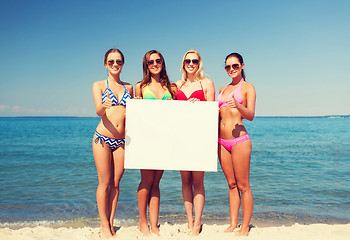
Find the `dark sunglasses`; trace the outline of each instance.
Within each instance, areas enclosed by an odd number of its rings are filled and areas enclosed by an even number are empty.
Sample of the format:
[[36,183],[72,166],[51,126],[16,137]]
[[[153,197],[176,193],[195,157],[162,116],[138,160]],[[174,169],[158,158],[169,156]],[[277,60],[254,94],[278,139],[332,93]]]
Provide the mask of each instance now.
[[157,59],[155,60],[150,60],[148,61],[148,65],[153,65],[154,63],[154,61],[158,64],[161,64],[162,62],[162,60],[161,59]]
[[226,70],[230,70],[231,68],[231,66],[234,70],[238,70],[240,67],[240,65],[238,64],[234,64],[230,65],[226,65],[225,68]]
[[191,59],[193,60],[189,59],[185,59],[184,62],[186,64],[190,64],[191,62],[195,65],[198,65],[199,64],[199,60],[197,59]]
[[120,66],[124,64],[124,62],[123,61],[118,59],[119,60],[115,60],[111,59],[113,60],[108,60],[107,62],[109,66],[113,66],[114,64],[115,63]]

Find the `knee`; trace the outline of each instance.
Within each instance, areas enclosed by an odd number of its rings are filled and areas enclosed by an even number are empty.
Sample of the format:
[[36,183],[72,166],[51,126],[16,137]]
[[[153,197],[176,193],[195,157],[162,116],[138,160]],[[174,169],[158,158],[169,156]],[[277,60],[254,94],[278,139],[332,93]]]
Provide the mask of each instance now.
[[107,191],[109,189],[111,182],[112,181],[105,179],[103,179],[99,181],[98,187],[100,190]]
[[140,183],[139,188],[142,188],[151,189],[153,181],[151,180],[153,179],[142,179]]
[[183,177],[182,180],[182,186],[192,186],[192,179],[189,177]]
[[120,180],[121,179],[113,179],[115,180],[110,182],[110,187],[114,188],[115,189],[119,190]]
[[228,180],[228,186],[230,190],[233,189],[237,188],[237,184],[235,180]]
[[240,192],[243,194],[250,190],[250,188],[249,183],[238,183],[237,186]]
[[204,188],[204,184],[202,180],[203,179],[199,179],[197,180],[193,180],[193,186],[195,189],[199,189]]
[[159,182],[153,182],[151,185],[151,189],[159,189]]

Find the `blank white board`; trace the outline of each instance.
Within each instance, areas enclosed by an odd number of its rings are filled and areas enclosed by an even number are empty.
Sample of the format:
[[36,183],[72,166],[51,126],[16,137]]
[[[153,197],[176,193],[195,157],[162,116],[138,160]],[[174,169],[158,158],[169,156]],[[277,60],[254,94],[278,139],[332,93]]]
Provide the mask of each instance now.
[[163,100],[131,99],[127,101],[126,112],[126,127],[125,160],[124,167],[127,169],[146,169],[169,170],[208,171],[217,171],[218,121],[218,102],[196,102]]

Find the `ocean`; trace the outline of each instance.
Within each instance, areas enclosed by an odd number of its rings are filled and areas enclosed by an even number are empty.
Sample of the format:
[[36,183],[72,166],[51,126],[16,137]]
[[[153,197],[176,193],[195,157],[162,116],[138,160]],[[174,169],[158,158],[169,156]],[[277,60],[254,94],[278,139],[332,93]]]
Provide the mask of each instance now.
[[[350,117],[256,117],[253,122],[244,121],[252,140],[253,146],[251,165],[250,181],[254,199],[254,208],[252,222],[276,224],[289,223],[350,223]],[[91,147],[93,134],[100,118],[48,117],[18,117],[16,118],[0,118],[0,227],[23,225],[43,225],[76,221],[80,221],[87,225],[98,226],[99,220],[95,196],[98,181]],[[202,222],[229,224],[228,190],[226,180],[218,163],[218,172],[205,172],[206,199]],[[186,216],[181,193],[181,179],[178,171],[165,171],[160,184],[161,193],[160,222],[185,222]],[[120,187],[120,194],[116,216],[116,223],[136,224],[138,220],[137,189],[140,179],[140,170],[125,170]]]

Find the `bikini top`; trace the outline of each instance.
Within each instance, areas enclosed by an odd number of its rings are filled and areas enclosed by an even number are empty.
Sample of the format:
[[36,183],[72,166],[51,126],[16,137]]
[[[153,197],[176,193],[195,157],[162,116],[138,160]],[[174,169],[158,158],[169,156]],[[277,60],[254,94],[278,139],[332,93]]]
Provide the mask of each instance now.
[[181,88],[185,83],[185,82],[182,84],[178,91],[176,96],[177,98],[177,100],[187,100],[191,98],[196,98],[200,100],[201,101],[206,101],[204,91],[202,86],[202,82],[200,80],[201,89],[197,90],[193,92],[192,93],[187,99],[187,97],[184,92],[180,90]]
[[[148,85],[145,88],[144,86],[143,93],[143,99],[151,99],[158,100],[158,99],[155,95],[150,89]],[[169,98],[173,98],[172,97],[171,93],[167,89],[164,94],[162,98],[159,100],[165,100]]]
[[219,108],[225,107],[228,106],[227,100],[230,98],[234,97],[236,101],[242,104],[242,99],[241,86],[243,82],[242,80],[241,83],[231,92],[227,95],[226,100],[224,103],[222,100],[222,95],[225,91],[228,86],[226,86],[222,92],[218,95],[217,100],[219,103]]
[[121,84],[124,86],[125,90],[123,96],[119,102],[118,101],[117,97],[114,94],[109,87],[108,80],[107,78],[107,87],[104,92],[102,96],[102,102],[106,102],[105,101],[107,97],[107,93],[109,93],[109,96],[112,101],[112,106],[120,105],[125,106],[126,106],[126,101],[127,99],[131,99],[131,96],[123,83]]

